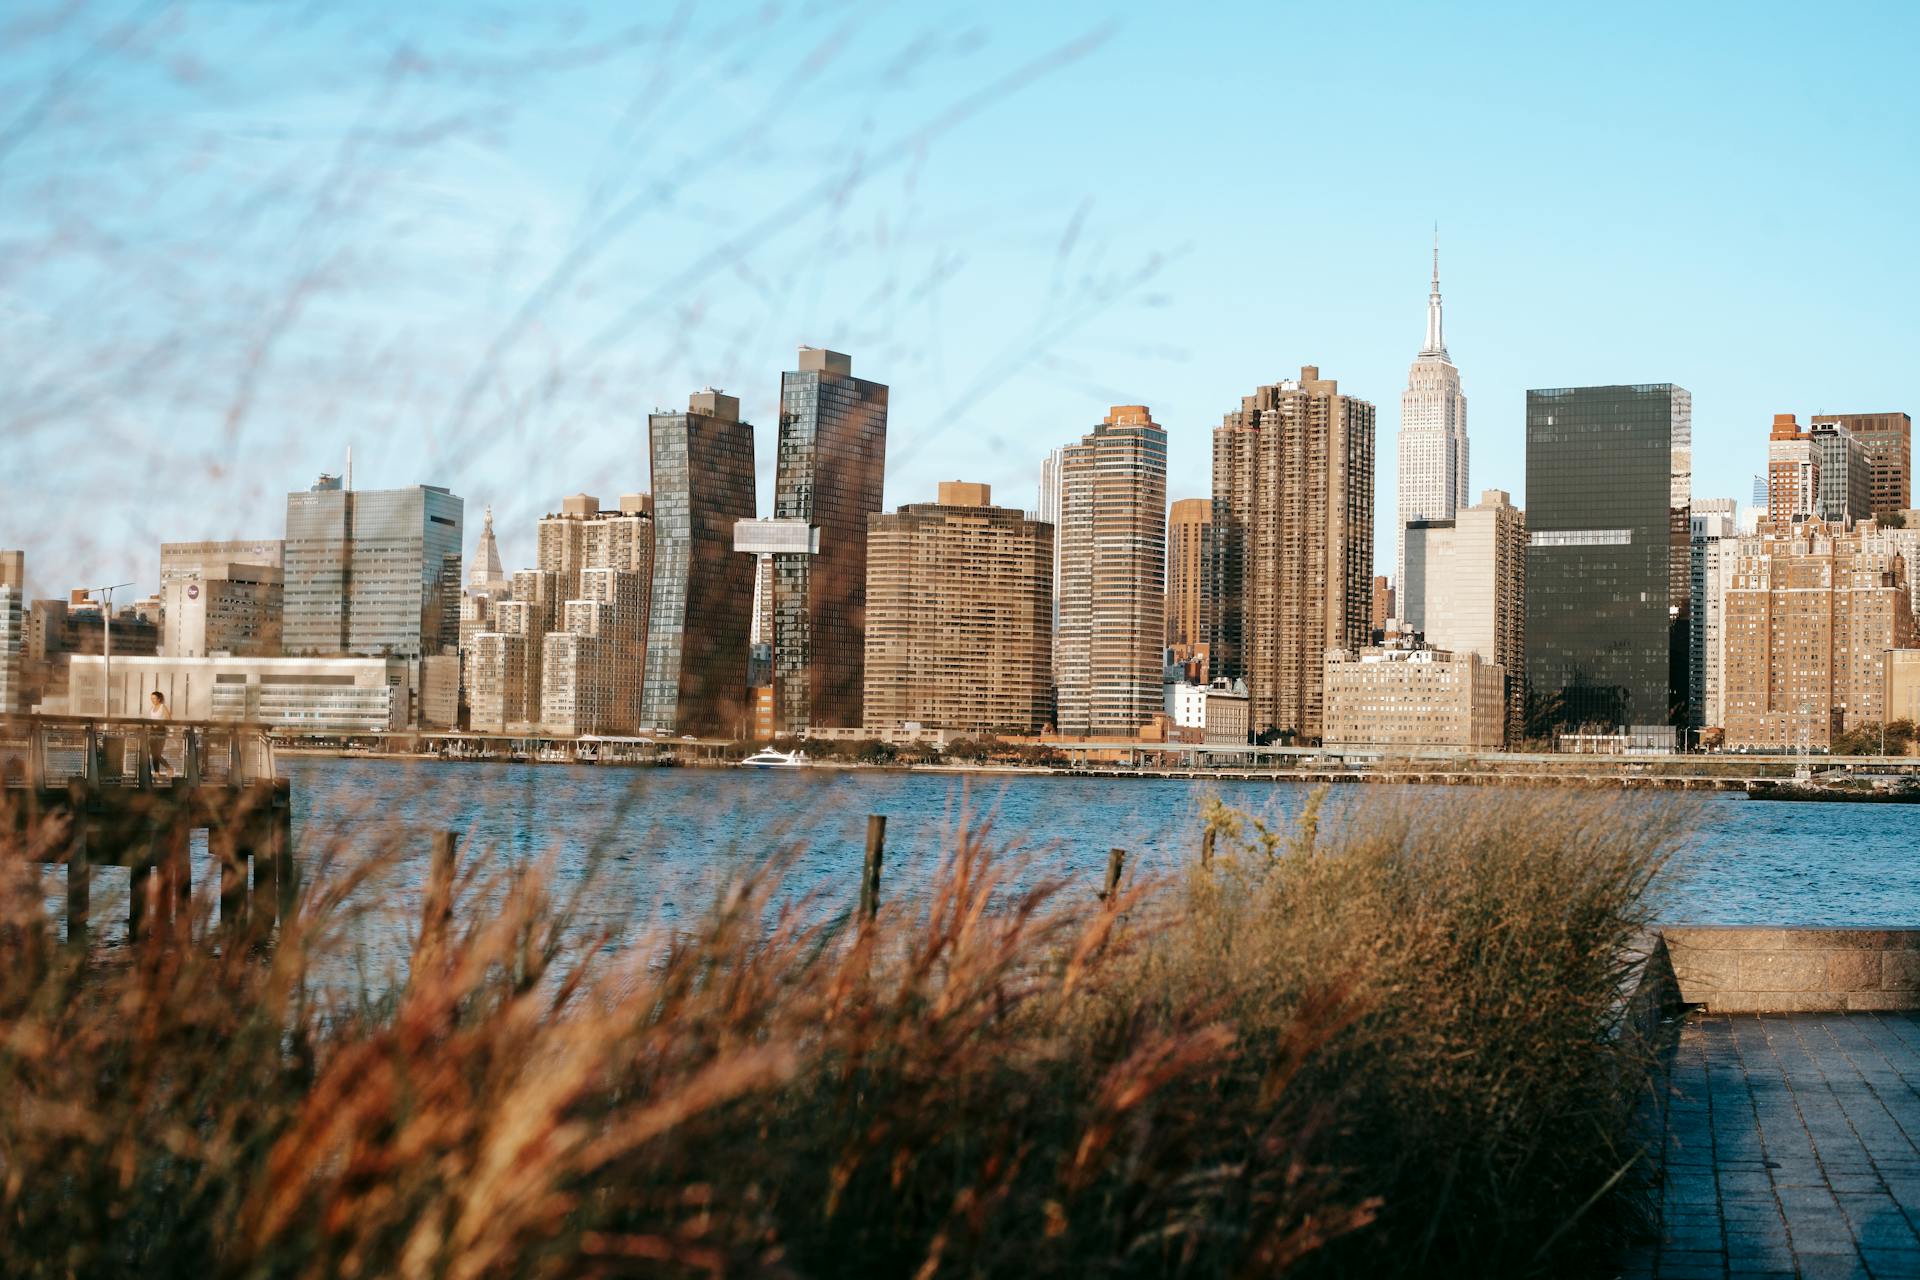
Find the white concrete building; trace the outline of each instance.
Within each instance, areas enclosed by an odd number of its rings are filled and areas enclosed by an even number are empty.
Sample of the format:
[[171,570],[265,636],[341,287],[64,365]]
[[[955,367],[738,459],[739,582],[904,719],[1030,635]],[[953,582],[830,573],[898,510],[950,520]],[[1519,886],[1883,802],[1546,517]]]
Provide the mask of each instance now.
[[1407,578],[1405,547],[1406,527],[1411,520],[1449,520],[1469,502],[1469,452],[1467,430],[1467,400],[1461,388],[1460,374],[1450,358],[1444,340],[1436,235],[1425,344],[1410,368],[1408,385],[1402,396],[1398,457],[1395,583],[1404,591]]
[[[370,733],[406,729],[411,703],[409,663],[405,660],[364,657],[291,658],[275,657],[115,657],[111,659],[111,688],[105,692],[107,713],[116,717],[143,718],[151,692],[161,692],[175,721],[237,721],[295,733]],[[107,677],[107,661],[101,654],[71,656],[69,705],[92,713],[102,706],[103,682]]]
[[1732,499],[1695,499],[1690,506],[1690,725],[1696,729],[1724,724],[1724,704],[1720,684],[1723,649],[1722,628],[1724,599],[1731,556],[1722,554],[1723,544],[1738,537],[1737,503]]

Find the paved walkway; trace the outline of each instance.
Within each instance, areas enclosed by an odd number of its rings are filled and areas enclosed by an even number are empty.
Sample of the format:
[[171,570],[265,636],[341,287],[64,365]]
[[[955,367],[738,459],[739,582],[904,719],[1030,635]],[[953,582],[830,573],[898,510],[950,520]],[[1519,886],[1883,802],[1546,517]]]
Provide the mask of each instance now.
[[1662,1240],[1627,1269],[1626,1276],[1704,1280],[1737,1277],[1920,1277],[1920,1070],[1920,1018],[1903,1014],[1700,1015],[1683,1027],[1674,1059],[1666,1138]]

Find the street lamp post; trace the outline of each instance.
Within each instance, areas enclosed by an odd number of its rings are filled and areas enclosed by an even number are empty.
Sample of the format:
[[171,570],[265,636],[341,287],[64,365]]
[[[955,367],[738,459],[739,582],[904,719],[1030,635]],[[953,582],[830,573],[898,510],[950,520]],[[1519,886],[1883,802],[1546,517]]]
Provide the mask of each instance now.
[[112,592],[119,588],[133,585],[131,582],[89,589],[84,594],[91,595],[100,594],[103,599],[102,613],[103,621],[103,669],[102,720],[110,719]]

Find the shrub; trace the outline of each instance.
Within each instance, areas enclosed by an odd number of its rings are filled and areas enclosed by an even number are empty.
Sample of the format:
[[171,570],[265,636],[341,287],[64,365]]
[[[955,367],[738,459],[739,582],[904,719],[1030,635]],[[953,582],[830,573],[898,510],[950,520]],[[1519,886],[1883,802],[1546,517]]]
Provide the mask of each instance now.
[[1514,1274],[1587,1256],[1631,1216],[1617,1174],[1633,1161],[1634,1047],[1614,1032],[1620,959],[1677,811],[1664,804],[1511,791],[1402,802],[1369,788],[1366,805],[1277,827],[1214,807],[1217,857],[1171,881],[1139,880],[1109,906],[965,828],[922,901],[890,904],[866,927],[820,903],[782,900],[778,864],[735,881],[690,925],[620,940],[578,936],[545,868],[487,871],[431,886],[405,979],[386,992],[348,981],[351,937],[391,895],[398,853],[320,868],[268,956],[226,942],[202,919],[194,945],[83,955],[59,946],[36,874],[8,850],[0,878],[0,1272],[10,1275],[564,1276],[598,1274],[1217,1275],[1284,1271]]

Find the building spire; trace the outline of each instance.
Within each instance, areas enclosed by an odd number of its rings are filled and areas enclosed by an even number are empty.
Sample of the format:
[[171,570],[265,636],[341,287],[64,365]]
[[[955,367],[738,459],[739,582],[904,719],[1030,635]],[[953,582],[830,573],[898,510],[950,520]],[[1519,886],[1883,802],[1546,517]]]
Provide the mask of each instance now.
[[493,527],[493,514],[490,503],[485,509],[482,532],[469,574],[469,586],[472,590],[490,594],[498,591],[506,579]]
[[1442,304],[1439,280],[1438,259],[1438,234],[1436,221],[1434,230],[1433,251],[1433,271],[1429,296],[1426,341],[1420,355],[1447,358],[1443,329]]

